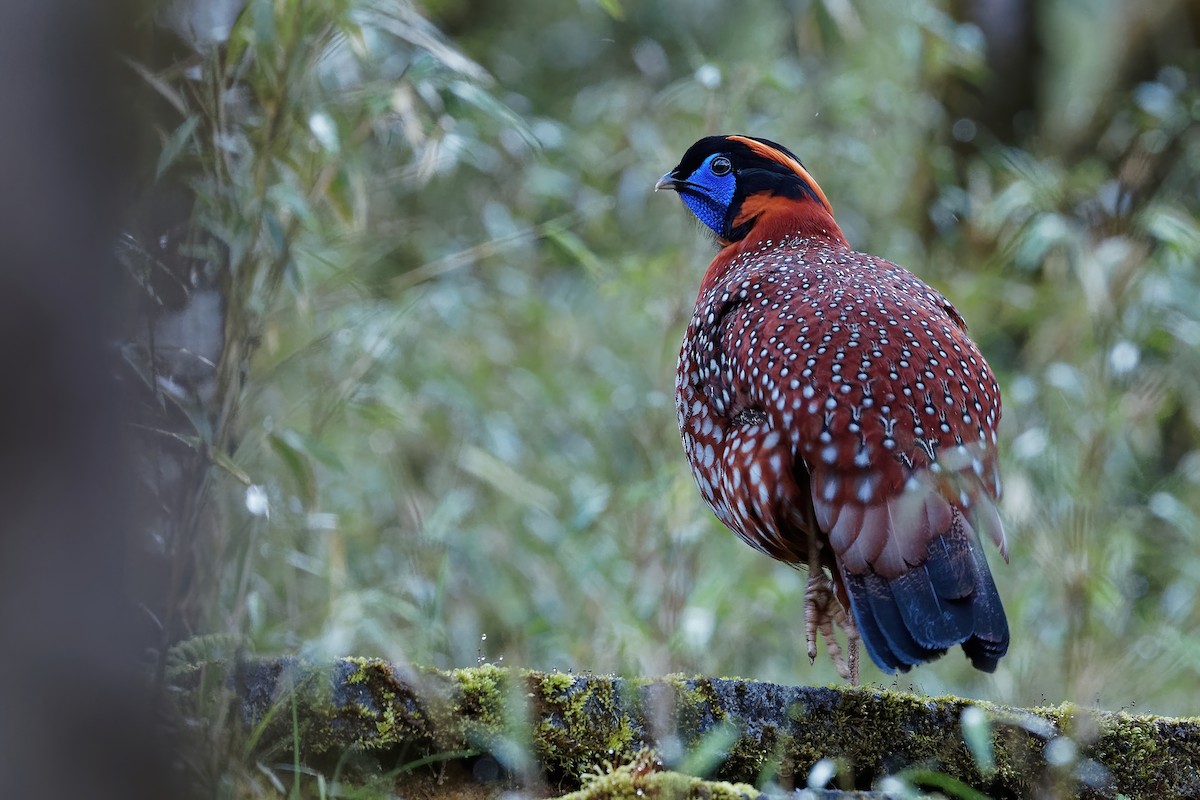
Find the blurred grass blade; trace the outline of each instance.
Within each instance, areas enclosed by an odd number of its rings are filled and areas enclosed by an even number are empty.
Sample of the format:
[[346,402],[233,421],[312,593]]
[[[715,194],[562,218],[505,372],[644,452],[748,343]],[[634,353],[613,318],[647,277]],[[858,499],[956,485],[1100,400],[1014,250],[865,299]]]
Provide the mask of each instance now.
[[977,706],[969,705],[964,708],[961,715],[961,726],[964,739],[980,772],[986,777],[995,772],[996,767],[993,749],[992,734],[992,727],[986,713]]
[[167,139],[159,156],[156,169],[156,179],[161,177],[175,162],[191,140],[200,120],[199,115],[190,115],[184,121]]
[[307,456],[279,435],[273,433],[268,436],[268,442],[271,448],[279,457],[295,482],[298,493],[305,507],[310,507],[315,504],[318,492],[316,474]]
[[[273,0],[252,0],[250,8],[254,34],[254,39],[256,47],[261,49],[273,45],[276,40],[276,28],[274,4]],[[295,13],[303,13],[301,9],[296,9]]]
[[487,83],[491,81],[491,77],[484,68],[447,43],[441,33],[414,9],[411,4],[402,0],[364,3],[365,10],[359,12],[369,22],[395,36],[425,51],[444,67],[476,81]]
[[736,726],[729,722],[724,721],[707,732],[691,751],[687,753],[677,768],[680,773],[704,778],[712,774],[728,757],[730,747],[736,743],[740,737],[740,733]]
[[909,769],[900,773],[901,777],[914,784],[923,787],[933,787],[939,790],[947,796],[961,800],[990,800],[989,796],[975,789],[963,781],[945,773],[929,769]]
[[597,0],[598,4],[609,16],[618,21],[623,21],[625,18],[625,12],[619,0]]
[[213,461],[227,473],[244,486],[251,486],[253,482],[249,475],[239,466],[235,463],[229,455],[219,448],[210,448],[209,454]]
[[132,69],[150,86],[178,112],[185,116],[188,112],[188,106],[181,93],[167,80],[159,76],[137,61],[130,59],[124,59],[125,63]]
[[604,277],[607,271],[603,263],[600,259],[577,234],[564,228],[551,228],[546,231],[546,238],[561,247],[567,254],[584,267],[593,279],[599,279]]

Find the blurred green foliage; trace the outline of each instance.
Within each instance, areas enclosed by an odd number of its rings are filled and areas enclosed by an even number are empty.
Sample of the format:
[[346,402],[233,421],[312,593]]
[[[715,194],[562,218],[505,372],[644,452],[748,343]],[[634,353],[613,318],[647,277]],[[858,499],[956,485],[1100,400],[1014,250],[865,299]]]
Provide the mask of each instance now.
[[227,247],[234,266],[226,331],[224,414],[211,442],[237,465],[207,488],[227,534],[211,544],[215,591],[205,599],[212,631],[242,633],[261,650],[370,655],[445,667],[485,660],[557,670],[736,675],[795,684],[836,680],[824,655],[811,667],[803,654],[802,575],[744,547],[705,510],[682,456],[672,401],[675,356],[711,247],[674,197],[653,196],[650,187],[700,135],[741,131],[785,142],[823,184],[853,245],[911,267],[955,301],[998,374],[1006,402],[1001,441],[1011,564],[990,558],[1013,625],[1013,646],[994,677],[975,673],[957,652],[896,681],[867,666],[863,680],[1022,704],[1065,701],[1194,715],[1200,666],[1200,295],[1195,267],[1200,256],[1200,60],[1184,34],[1166,41],[1148,75],[1130,66],[1129,20],[1158,31],[1184,7],[1054,0],[1038,13],[1048,53],[1037,74],[1042,107],[1006,142],[969,117],[969,97],[989,78],[983,33],[939,2],[588,2],[431,2],[423,13],[402,2],[251,2],[201,84],[188,90],[166,160],[200,166],[198,223]]

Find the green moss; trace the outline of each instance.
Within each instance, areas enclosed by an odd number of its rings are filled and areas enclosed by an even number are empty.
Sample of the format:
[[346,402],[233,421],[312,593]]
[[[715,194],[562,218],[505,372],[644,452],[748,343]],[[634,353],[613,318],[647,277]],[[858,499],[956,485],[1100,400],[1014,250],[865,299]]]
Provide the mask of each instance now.
[[452,669],[448,674],[451,681],[456,684],[459,691],[466,695],[483,696],[495,693],[502,684],[506,681],[510,670],[491,664],[484,664],[476,667]]
[[[640,751],[661,741],[677,742],[689,769],[725,780],[747,782],[775,778],[783,785],[804,783],[809,769],[822,758],[834,758],[847,785],[868,786],[880,777],[910,769],[942,773],[998,798],[1028,796],[1044,789],[1067,795],[1092,791],[1079,785],[1080,769],[1099,774],[1105,790],[1134,796],[1200,793],[1200,720],[1114,714],[1069,705],[1029,710],[1000,707],[951,697],[928,698],[886,690],[844,687],[785,687],[746,681],[672,676],[657,680],[625,680],[612,677],[506,670],[491,665],[445,672],[430,670],[399,674],[393,665],[377,659],[349,658],[322,667],[287,658],[239,663],[230,677],[204,680],[201,671],[180,671],[193,687],[194,716],[215,713],[211,686],[234,686],[240,708],[230,718],[250,721],[253,752],[280,754],[299,742],[305,759],[403,747],[414,760],[433,757],[462,758],[489,751],[509,769],[526,776],[542,774],[552,785],[571,785],[585,775],[610,772],[613,764],[636,762]],[[960,732],[962,710],[970,704],[982,709],[991,722],[994,768],[982,773]],[[1076,759],[1048,766],[1044,752],[1048,742],[1068,735],[1076,744]]]
[[536,679],[542,691],[547,697],[559,693],[564,693],[574,685],[575,679],[571,674],[556,672],[542,674],[530,672],[524,674],[528,677],[532,677]]
[[615,730],[611,733],[607,742],[607,752],[613,753],[629,752],[635,743],[635,733],[631,721],[626,717],[622,717],[619,724]]
[[390,705],[386,705],[383,711],[382,718],[376,722],[376,739],[380,746],[399,741],[398,737],[397,724],[394,707]]
[[357,669],[349,674],[345,679],[346,683],[354,685],[365,683],[368,677],[368,672],[372,668],[380,663],[376,660],[360,657],[346,657],[340,660],[344,663],[356,665]]
[[713,781],[708,781],[675,772],[650,771],[638,760],[607,773],[591,776],[579,791],[564,796],[559,800],[655,800],[661,799],[682,800],[753,800],[759,796],[758,790],[748,784]]
[[535,699],[532,711],[535,720],[533,742],[535,751],[554,773],[574,779],[602,763],[612,763],[629,759],[640,744],[629,711],[621,701],[615,680],[553,673],[547,674],[526,672],[521,674],[529,686],[529,695]]
[[1110,714],[1066,704],[1062,706],[1037,711],[1058,720],[1061,728],[1073,738],[1086,756],[1105,766],[1112,774],[1118,790],[1125,793],[1145,793],[1164,794],[1178,791],[1178,787],[1185,787],[1194,792],[1200,787],[1200,742],[1196,741],[1195,731],[1200,725],[1200,718],[1166,718],[1147,715]]
[[[997,767],[986,776],[981,773],[959,731],[961,713],[968,703],[956,697],[927,698],[893,691],[834,687],[806,695],[788,710],[788,717],[796,723],[786,733],[776,730],[778,749],[782,754],[780,769],[783,776],[801,783],[806,772],[821,758],[835,758],[854,783],[863,784],[907,766],[918,766],[947,774],[976,786],[985,785],[1004,794],[1027,782],[1029,772],[1008,758],[1003,737],[992,737]],[[987,704],[980,704],[987,713]]]
[[506,690],[509,671],[490,664],[486,664],[477,667],[456,669],[449,672],[449,677],[454,695],[456,711],[469,716],[478,723],[485,725],[503,725]]

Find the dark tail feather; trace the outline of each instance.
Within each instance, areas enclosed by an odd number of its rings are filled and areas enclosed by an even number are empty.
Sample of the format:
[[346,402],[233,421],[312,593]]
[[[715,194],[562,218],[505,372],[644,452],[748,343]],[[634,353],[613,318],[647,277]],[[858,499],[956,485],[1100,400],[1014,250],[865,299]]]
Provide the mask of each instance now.
[[851,610],[867,653],[880,669],[889,673],[906,672],[910,669],[911,663],[902,659],[900,655],[894,651],[888,639],[884,636],[882,628],[868,599],[868,583],[875,583],[881,580],[876,575],[851,575],[843,572],[842,575],[850,601]]
[[921,636],[925,641],[919,640],[902,613],[904,602],[897,599],[892,583],[876,574],[861,575],[844,575],[851,606],[864,646],[874,662],[885,672],[907,672],[912,666],[936,659],[946,652],[946,646],[930,646],[928,636]]
[[865,648],[875,663],[886,672],[906,672],[911,666],[937,659],[951,647],[960,643],[975,668],[992,673],[1008,647],[1008,628],[1001,602],[983,555],[973,543],[973,531],[963,522],[929,544],[925,563],[891,580],[874,573],[854,575],[841,572]]
[[996,587],[983,555],[976,543],[968,543],[977,564],[979,580],[974,603],[974,624],[972,637],[963,643],[963,649],[975,668],[988,673],[994,672],[999,661],[1007,652],[1009,644],[1009,629],[1005,613]]

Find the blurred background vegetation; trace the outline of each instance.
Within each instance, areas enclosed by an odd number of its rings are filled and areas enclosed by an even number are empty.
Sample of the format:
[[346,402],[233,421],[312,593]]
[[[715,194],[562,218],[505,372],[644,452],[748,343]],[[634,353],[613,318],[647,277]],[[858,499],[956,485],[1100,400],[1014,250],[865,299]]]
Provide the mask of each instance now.
[[672,399],[675,357],[711,247],[675,197],[653,196],[652,185],[700,135],[746,132],[790,146],[822,184],[852,245],[908,266],[955,301],[999,376],[1005,405],[1001,445],[1011,563],[990,559],[1013,626],[1012,650],[993,677],[973,672],[958,651],[897,681],[867,666],[864,681],[1025,705],[1070,700],[1112,708],[1196,715],[1200,664],[1200,132],[1200,11],[1185,1],[886,0],[485,2],[480,0],[179,3],[152,16],[130,62],[133,100],[154,124],[139,210],[120,246],[130,291],[125,378],[138,413],[140,472],[148,499],[137,574],[148,617],[163,643],[213,633],[259,651],[370,655],[445,668],[487,661],[546,670],[731,675],[795,684],[837,680],[824,655],[811,667],[803,653],[802,575],[744,547],[705,510],[682,456]]

